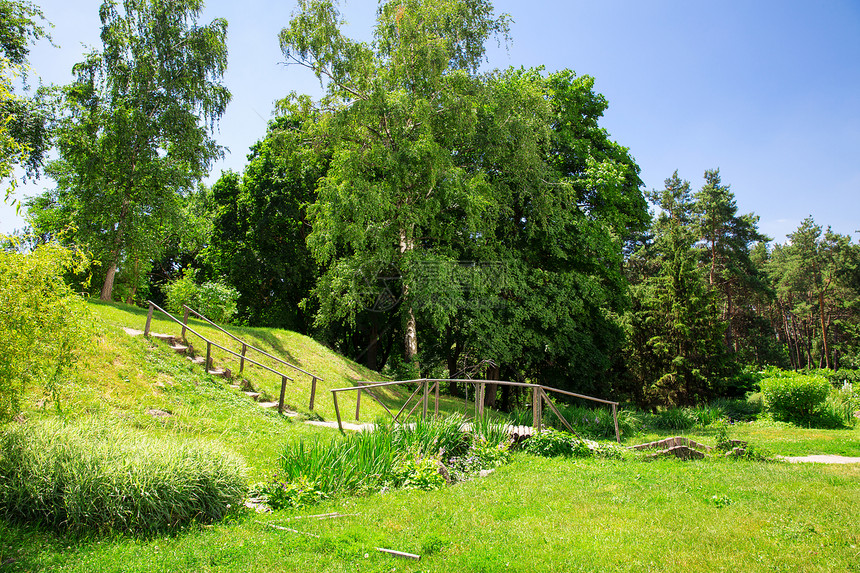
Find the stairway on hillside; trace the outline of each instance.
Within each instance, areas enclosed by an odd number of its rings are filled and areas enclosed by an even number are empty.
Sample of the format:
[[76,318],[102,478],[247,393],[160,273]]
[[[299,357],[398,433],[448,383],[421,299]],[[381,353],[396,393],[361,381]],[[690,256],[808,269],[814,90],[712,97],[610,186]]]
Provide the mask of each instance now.
[[[209,364],[205,364],[207,358],[195,354],[193,345],[185,343],[173,335],[150,332],[150,336],[167,344],[170,349],[174,350],[177,354],[184,355],[194,364],[203,366],[208,374],[231,381],[230,387],[237,390],[258,403],[260,407],[268,409],[278,409],[278,401],[260,401],[262,393],[255,390],[248,379],[241,379],[238,383],[233,383],[233,376],[230,369],[215,366],[214,361],[210,356]],[[124,331],[131,336],[141,336],[145,333],[139,330],[123,327]],[[286,416],[296,416],[297,412],[289,411],[283,411]]]

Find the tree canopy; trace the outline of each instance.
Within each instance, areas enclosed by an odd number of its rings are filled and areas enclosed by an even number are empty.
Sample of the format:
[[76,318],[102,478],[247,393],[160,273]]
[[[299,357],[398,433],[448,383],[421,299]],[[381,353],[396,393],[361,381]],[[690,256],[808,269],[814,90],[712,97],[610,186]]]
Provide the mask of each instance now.
[[226,108],[231,93],[220,83],[227,64],[226,21],[220,18],[202,27],[196,22],[204,4],[199,0],[178,0],[167,2],[156,0],[106,0],[100,7],[102,51],[94,51],[73,68],[77,80],[63,89],[63,113],[57,131],[60,159],[48,167],[58,184],[57,189],[33,203],[34,224],[38,229],[58,223],[73,223],[77,242],[88,246],[102,263],[104,282],[100,293],[103,300],[111,299],[116,271],[121,267],[138,274],[162,250],[162,231],[176,224],[179,210],[177,198],[191,190],[222,151],[211,137],[211,130]]

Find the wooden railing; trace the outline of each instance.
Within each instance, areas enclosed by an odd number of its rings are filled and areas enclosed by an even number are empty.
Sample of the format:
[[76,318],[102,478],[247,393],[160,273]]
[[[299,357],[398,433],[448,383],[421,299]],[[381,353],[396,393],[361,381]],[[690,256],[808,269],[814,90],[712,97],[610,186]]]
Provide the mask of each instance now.
[[[148,301],[149,309],[143,336],[149,337],[152,318],[155,310],[157,310],[182,327],[181,340],[186,341],[186,331],[190,332],[206,342],[206,359],[204,366],[207,371],[210,369],[212,346],[241,359],[240,368],[244,367],[245,361],[281,377],[281,385],[278,406],[278,412],[283,413],[286,383],[294,379],[281,372],[245,356],[245,352],[238,353],[211,340],[187,325],[187,312],[183,322],[151,301]],[[318,378],[314,377],[311,398],[311,410],[313,407],[314,395]],[[220,331],[225,331],[219,327]]]
[[[475,385],[475,418],[484,416],[484,400],[487,384],[528,388],[532,388],[532,404],[533,426],[536,432],[541,430],[544,404],[548,406],[554,414],[572,434],[577,434],[572,427],[549,398],[546,391],[605,404],[611,406],[617,442],[620,443],[620,434],[617,416],[618,403],[541,385],[517,382],[494,380],[452,379],[414,379],[416,380],[385,382],[358,382],[358,386],[340,388],[331,390],[339,428],[343,431],[342,421],[338,401],[338,393],[343,392],[356,391],[356,422],[360,417],[361,393],[366,393],[382,406],[395,422],[420,391],[422,396],[408,412],[403,420],[407,420],[420,404],[422,408],[422,419],[427,417],[429,406],[429,395],[433,394],[435,399],[434,416],[438,416],[440,391],[439,386],[441,382],[455,382]],[[416,388],[395,415],[371,389],[406,384],[417,384]]]
[[315,401],[315,397],[317,386],[317,382],[322,382],[323,379],[314,374],[303,369],[246,342],[231,333],[198,312],[183,304],[184,311],[182,337],[184,340],[189,315],[192,314],[231,338],[235,341],[241,344],[241,352],[239,373],[243,372],[246,354],[249,350],[254,351],[282,364],[294,370],[311,377],[311,393],[309,405],[309,409],[313,410]]

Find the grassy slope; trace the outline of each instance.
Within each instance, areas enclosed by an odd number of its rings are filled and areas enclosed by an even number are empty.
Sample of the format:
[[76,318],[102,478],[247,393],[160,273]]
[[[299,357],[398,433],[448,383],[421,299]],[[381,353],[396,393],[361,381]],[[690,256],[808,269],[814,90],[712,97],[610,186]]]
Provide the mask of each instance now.
[[[392,571],[623,571],[856,571],[860,570],[860,466],[764,464],[741,461],[676,462],[545,460],[519,454],[513,463],[485,479],[429,493],[409,491],[330,501],[305,513],[333,511],[360,515],[328,521],[284,521],[290,514],[244,515],[235,521],[158,538],[68,539],[61,535],[0,524],[0,563],[12,558],[1,570],[134,571]],[[66,389],[63,407],[66,416],[96,416],[159,433],[179,433],[220,442],[246,457],[253,482],[275,472],[276,457],[286,441],[334,433],[264,411],[219,379],[214,379],[161,345],[123,334],[120,325],[142,329],[146,313],[128,306],[92,304],[101,324],[98,345],[79,364],[80,380]],[[292,361],[326,378],[325,388],[350,385],[351,380],[376,377],[303,336],[266,329],[248,329],[244,332],[256,343],[288,353]],[[858,455],[860,430],[825,431],[778,428],[753,424],[736,427],[731,433],[782,454],[838,453]],[[376,546],[423,554],[419,563],[393,559],[374,550]],[[330,392],[321,388],[317,397],[323,417],[332,417]],[[278,523],[321,536],[316,538],[266,527],[264,523]],[[297,384],[288,401],[300,408],[308,393]],[[53,409],[36,408],[32,396],[27,416],[54,416]],[[154,407],[174,414],[156,419],[145,412]],[[690,434],[712,444],[707,430]],[[167,323],[157,322],[154,330],[173,333]],[[630,439],[635,443],[664,436],[650,435]],[[383,411],[377,407],[362,415],[368,419]],[[268,382],[254,374],[253,384],[264,387]],[[390,393],[392,404],[404,398]]]

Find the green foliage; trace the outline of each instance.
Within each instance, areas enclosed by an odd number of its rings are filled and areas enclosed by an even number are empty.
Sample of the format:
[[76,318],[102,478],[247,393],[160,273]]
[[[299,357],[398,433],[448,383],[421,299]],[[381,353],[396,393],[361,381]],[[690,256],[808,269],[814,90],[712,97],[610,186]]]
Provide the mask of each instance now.
[[582,458],[596,457],[617,458],[621,457],[620,451],[614,446],[607,444],[601,444],[588,440],[582,440],[567,432],[555,430],[550,428],[530,437],[522,446],[522,450],[531,454],[549,457],[560,456]]
[[11,426],[0,437],[0,515],[11,523],[39,524],[54,529],[109,532],[153,532],[171,529],[193,522],[206,523],[219,520],[240,508],[247,491],[244,465],[239,459],[214,444],[193,440],[151,436],[137,431],[124,430],[92,420],[83,420],[76,423],[50,421]]
[[64,274],[86,271],[89,261],[82,253],[69,251],[55,243],[47,243],[26,254],[10,250],[0,250],[0,338],[3,342],[3,350],[0,354],[0,420],[7,419],[18,413],[26,387],[31,384],[40,384],[59,411],[63,384],[72,376],[77,358],[90,344],[90,327],[91,319],[83,301],[64,281]]
[[694,412],[686,408],[668,408],[663,410],[658,411],[652,420],[651,424],[658,429],[674,431],[688,430],[696,426],[699,421]]
[[288,482],[279,481],[276,474],[271,481],[257,484],[252,489],[251,494],[262,496],[270,507],[277,509],[283,509],[287,508],[298,509],[313,505],[328,497],[326,493],[319,489],[315,483],[302,476]]
[[266,137],[252,146],[247,167],[242,175],[226,171],[213,187],[213,198],[216,208],[211,240],[203,256],[219,276],[239,291],[238,307],[240,317],[255,325],[285,328],[305,333],[311,328],[313,306],[309,313],[300,304],[310,293],[320,272],[305,242],[310,226],[306,213],[307,205],[315,202],[317,181],[325,175],[330,159],[328,144],[312,145],[314,134],[314,115],[309,112],[296,112],[273,120],[268,127]]
[[10,185],[5,191],[3,200],[18,204],[12,195],[15,188],[14,169],[20,166],[24,168],[27,176],[37,176],[45,155],[50,146],[48,131],[48,115],[39,92],[33,99],[14,94],[14,81],[20,76],[24,81],[24,89],[27,90],[27,63],[31,44],[38,40],[49,36],[39,21],[44,21],[44,13],[34,4],[26,0],[0,0],[0,182],[9,179]]
[[229,92],[220,82],[227,65],[226,21],[220,18],[205,26],[195,23],[204,8],[201,0],[175,0],[168,2],[153,0],[106,0],[100,8],[102,51],[92,51],[73,68],[74,82],[63,89],[61,106],[64,112],[56,132],[60,159],[50,164],[47,171],[58,183],[57,189],[30,203],[34,227],[41,233],[55,233],[71,222],[75,231],[68,241],[87,246],[103,264],[102,300],[110,300],[117,271],[136,277],[146,276],[152,260],[164,252],[168,231],[181,226],[181,193],[192,189],[222,152],[210,135],[230,99]]
[[[593,439],[616,439],[615,424],[611,411],[606,407],[591,407],[557,403],[555,404],[564,417],[578,434]],[[641,413],[627,408],[622,408],[617,411],[619,433],[623,436],[632,436],[639,432],[643,423]],[[544,409],[544,423],[559,430],[564,430],[565,426],[553,413]],[[530,409],[523,418],[525,425],[532,425],[532,414]]]
[[782,371],[761,381],[761,390],[768,410],[777,420],[788,421],[803,424],[810,423],[817,412],[819,412],[830,390],[830,384],[825,377],[786,371]]
[[723,411],[723,417],[730,421],[751,421],[756,419],[764,411],[763,398],[760,393],[752,393],[745,399],[720,398],[711,403]]
[[167,299],[167,309],[173,313],[182,315],[184,304],[199,312],[214,322],[221,324],[229,324],[236,314],[238,293],[236,290],[220,282],[208,281],[201,285],[197,283],[197,269],[186,269],[182,276],[170,283],[163,289]]
[[401,425],[380,422],[375,429],[328,440],[299,441],[286,447],[279,459],[280,471],[272,482],[258,487],[273,507],[296,507],[328,496],[367,492],[387,488],[437,489],[446,483],[445,470],[453,480],[467,479],[478,470],[499,466],[509,460],[507,434],[501,438],[492,432],[464,433],[462,416],[451,416],[446,418],[419,420],[413,424]]
[[857,413],[860,411],[860,382],[846,382],[835,388],[831,388],[825,404],[825,409],[831,413],[844,424],[850,426],[858,423]]

